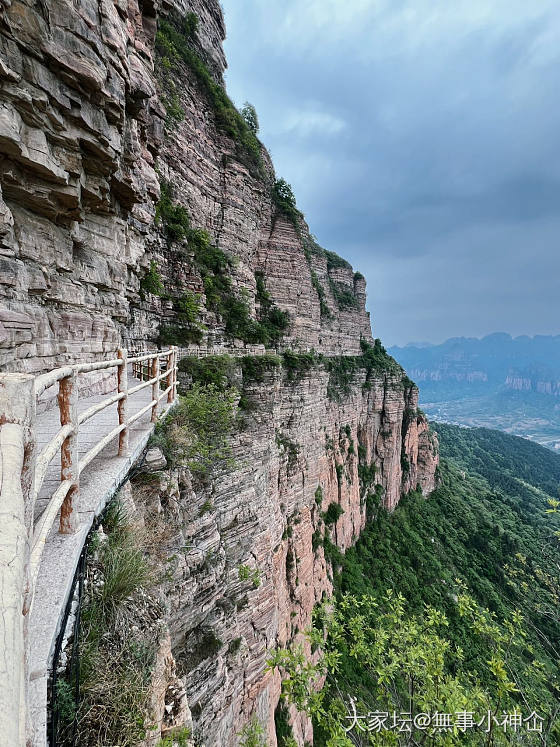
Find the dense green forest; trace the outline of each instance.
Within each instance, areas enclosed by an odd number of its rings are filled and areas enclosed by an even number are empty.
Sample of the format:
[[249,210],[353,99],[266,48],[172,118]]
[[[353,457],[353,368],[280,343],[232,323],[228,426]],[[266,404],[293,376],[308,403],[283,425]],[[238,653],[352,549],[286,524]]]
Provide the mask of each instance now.
[[[315,666],[304,665],[299,649],[277,652],[270,663],[284,671],[286,699],[314,716],[316,745],[375,744],[543,744],[560,745],[558,718],[560,642],[558,514],[553,512],[560,482],[560,457],[531,442],[487,429],[469,429],[437,424],[442,456],[438,487],[428,499],[416,492],[404,497],[392,515],[378,507],[356,545],[343,556],[331,551],[336,598],[318,609],[311,644],[323,653]],[[397,728],[373,730],[366,726],[379,723],[365,720],[347,734],[341,729],[352,696],[363,713],[397,711],[473,712],[479,727],[412,730],[401,734]],[[326,673],[326,684],[319,696],[314,696],[311,685]],[[534,710],[542,718],[531,732],[526,718]]]

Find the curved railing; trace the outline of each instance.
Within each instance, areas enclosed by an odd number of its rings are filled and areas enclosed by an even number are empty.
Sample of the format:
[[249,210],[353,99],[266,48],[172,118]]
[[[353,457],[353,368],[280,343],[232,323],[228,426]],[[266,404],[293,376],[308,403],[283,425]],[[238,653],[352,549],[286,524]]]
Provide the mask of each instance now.
[[[110,360],[64,366],[35,377],[29,374],[8,373],[0,374],[0,669],[0,718],[3,730],[0,743],[12,746],[30,744],[30,734],[42,727],[30,717],[30,693],[36,683],[46,681],[47,673],[39,668],[31,678],[29,630],[32,605],[43,560],[52,562],[43,551],[59,514],[59,533],[67,535],[85,530],[78,522],[78,500],[81,475],[98,455],[114,440],[118,438],[118,454],[125,464],[143,441],[133,434],[129,453],[129,430],[148,411],[152,422],[157,421],[159,404],[166,398],[167,408],[175,402],[177,375],[177,347],[168,350],[147,352],[130,357],[123,348]],[[116,376],[116,388],[80,412],[79,376],[83,374],[105,371]],[[88,427],[88,451],[80,455],[78,449],[80,430],[94,417],[111,406],[117,406],[118,424],[103,425]],[[52,428],[52,421],[45,415],[53,401],[47,389],[58,387],[57,398],[60,428],[38,453],[37,436],[46,437],[40,428]],[[140,410],[129,414],[130,397],[150,387],[152,396],[140,398]],[[51,463],[60,452],[60,473],[56,475],[51,495],[46,489],[52,479]],[[43,658],[48,658],[51,635],[57,624],[48,633],[41,631],[46,644]],[[47,505],[37,520],[33,519],[37,500]],[[128,365],[140,383],[128,388]],[[64,551],[72,553],[81,548],[69,538]],[[45,714],[46,702],[39,686],[40,707]],[[66,592],[63,582],[57,592],[62,600]],[[46,410],[37,418],[38,405]],[[48,666],[48,662],[41,659],[40,667]],[[37,743],[44,744],[44,734]]]
[[[65,535],[76,530],[76,500],[78,495],[80,474],[96,456],[118,436],[119,440],[118,456],[126,456],[128,449],[128,432],[130,427],[147,412],[151,410],[151,421],[156,422],[159,402],[166,397],[168,403],[173,403],[176,395],[177,349],[173,347],[168,350],[148,353],[129,358],[126,350],[120,348],[115,359],[105,361],[62,367],[39,376],[35,379],[34,392],[37,400],[44,391],[58,383],[58,406],[60,414],[61,429],[36,457],[30,499],[33,506],[39,495],[50,463],[60,450],[61,458],[61,483],[51,496],[48,504],[33,530],[31,543],[30,572],[31,589],[34,588],[44,545],[56,517],[60,511],[59,531]],[[113,368],[117,369],[117,392],[107,397],[78,414],[79,389],[78,375]],[[80,426],[107,408],[116,404],[119,424],[101,438],[83,457],[78,458],[78,442]],[[128,415],[128,397],[148,387],[153,388],[151,401],[132,415]],[[128,364],[133,365],[133,374],[143,379],[146,373],[149,378],[128,390]],[[161,390],[161,381],[166,381],[165,389]]]

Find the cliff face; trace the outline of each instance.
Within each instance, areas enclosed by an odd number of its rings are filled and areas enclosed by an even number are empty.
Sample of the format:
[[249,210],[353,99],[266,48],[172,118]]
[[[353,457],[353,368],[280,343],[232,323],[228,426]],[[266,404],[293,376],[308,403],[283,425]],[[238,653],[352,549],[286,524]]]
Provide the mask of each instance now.
[[[264,670],[268,650],[276,646],[304,640],[302,634],[310,625],[313,606],[331,590],[332,559],[325,558],[325,536],[342,551],[351,545],[363,529],[372,498],[376,493],[387,506],[394,507],[403,491],[420,484],[426,494],[433,489],[438,448],[423,417],[416,415],[416,388],[405,390],[400,376],[379,373],[365,389],[363,371],[357,375],[351,393],[336,403],[327,394],[329,375],[320,365],[295,382],[280,369],[267,373],[262,381],[243,383],[250,410],[232,441],[236,468],[214,479],[211,485],[194,485],[188,470],[163,471],[149,492],[142,481],[132,489],[135,503],[157,513],[169,529],[158,562],[170,570],[164,593],[168,607],[167,618],[177,670],[183,680],[196,731],[205,745],[236,745],[236,734],[254,716],[267,727],[269,744],[275,745],[274,712],[280,693],[280,680]],[[295,721],[294,730],[300,744],[311,737],[309,723]],[[332,503],[340,507],[339,516],[331,524],[326,515]],[[363,467],[368,466],[370,478],[365,477]]]
[[[158,559],[169,569],[161,589],[168,602],[166,648],[157,685],[158,722],[178,723],[188,711],[177,677],[184,684],[195,727],[207,745],[230,745],[254,713],[268,728],[270,743],[275,745],[274,716],[281,683],[264,669],[267,649],[297,638],[310,622],[313,604],[331,589],[331,564],[325,559],[324,536],[343,552],[361,533],[374,495],[392,510],[402,494],[420,485],[425,494],[434,488],[438,446],[417,406],[417,389],[393,363],[370,370],[355,360],[348,386],[333,394],[333,370],[327,359],[361,355],[363,342],[373,341],[365,305],[365,280],[344,261],[315,245],[301,216],[271,198],[276,179],[267,152],[251,153],[251,137],[239,129],[217,88],[225,67],[223,17],[217,0],[166,3],[104,0],[83,2],[3,0],[0,13],[3,102],[0,117],[0,213],[0,338],[2,370],[38,372],[77,359],[102,357],[122,344],[137,349],[176,341],[187,352],[263,353],[266,347],[320,351],[327,358],[293,380],[281,367],[268,372],[263,381],[243,382],[252,409],[232,439],[237,467],[195,487],[187,468],[156,472],[155,484],[134,486],[133,499],[141,511],[163,523]],[[196,13],[199,28],[181,31],[185,54],[164,33],[156,43],[156,30],[163,17],[185,18]],[[256,328],[271,308],[281,323],[278,335],[268,342]],[[299,743],[310,736],[309,724],[295,722]],[[246,327],[227,328],[232,307]],[[181,702],[166,710],[168,685]],[[323,516],[333,503],[339,506],[332,524]]]
[[547,372],[529,372],[511,372],[506,378],[504,385],[505,389],[524,392],[534,392],[538,394],[542,394],[556,396],[560,396],[560,382],[557,378],[558,374],[551,374]]
[[0,169],[2,227],[0,236],[2,306],[0,313],[3,370],[42,371],[67,360],[113,351],[119,343],[122,326],[128,322],[131,291],[138,287],[137,273],[143,257],[145,238],[153,219],[153,202],[160,191],[153,163],[162,132],[161,109],[156,100],[152,71],[152,52],[156,23],[154,8],[142,12],[132,3],[90,2],[77,5],[67,2],[36,3],[30,2],[4,2],[1,15],[2,95],[0,146],[2,153]]
[[[159,181],[155,169],[157,155],[160,173],[174,184],[175,199],[189,209],[193,226],[205,228],[218,246],[235,257],[234,288],[246,290],[249,303],[254,311],[257,270],[268,275],[268,289],[274,300],[292,316],[286,346],[296,343],[341,352],[356,352],[360,333],[370,336],[365,304],[365,283],[346,266],[331,268],[330,281],[325,256],[308,253],[307,261],[293,225],[277,215],[270,198],[271,166],[264,151],[262,175],[255,178],[236,156],[236,142],[216,126],[215,113],[194,72],[179,61],[172,73],[160,68],[159,77],[171,81],[173,92],[156,81],[154,47],[159,3],[92,2],[76,5],[59,0],[39,5],[30,0],[5,4],[0,16],[3,100],[0,117],[0,211],[3,221],[0,231],[0,326],[1,364],[4,370],[38,372],[80,357],[100,357],[123,342],[140,347],[156,342],[162,317],[172,321],[176,314],[169,300],[140,298],[140,282],[153,258],[164,280],[170,278],[176,294],[187,288],[201,292],[200,278],[178,253],[170,249],[154,225],[155,202],[159,196]],[[194,45],[213,76],[219,81],[225,65],[221,42],[224,35],[223,17],[217,2],[200,0],[175,6],[176,13],[196,12],[199,24]],[[177,99],[182,120],[165,131],[166,111],[160,100]],[[312,271],[324,288],[327,305],[337,312],[333,319],[321,315],[318,295],[312,284]],[[337,311],[332,287],[347,289],[353,294],[353,308]],[[209,314],[204,320],[210,324],[209,342],[213,347],[223,343],[219,320]]]

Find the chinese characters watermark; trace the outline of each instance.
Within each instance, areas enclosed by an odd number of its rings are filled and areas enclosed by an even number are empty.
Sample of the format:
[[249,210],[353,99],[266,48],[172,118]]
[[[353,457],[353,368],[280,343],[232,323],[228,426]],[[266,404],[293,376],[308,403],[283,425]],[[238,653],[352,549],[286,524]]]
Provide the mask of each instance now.
[[384,731],[405,732],[411,732],[415,730],[430,730],[434,732],[459,731],[464,733],[471,729],[487,733],[496,728],[504,731],[517,732],[524,731],[542,733],[544,718],[534,711],[525,717],[519,710],[509,713],[494,714],[491,710],[481,715],[470,711],[457,711],[453,713],[434,712],[430,713],[424,713],[372,711],[361,715],[357,711],[355,698],[350,698],[350,704],[349,715],[345,717],[347,723],[344,728],[347,733],[353,729],[357,729],[363,732],[380,732]]

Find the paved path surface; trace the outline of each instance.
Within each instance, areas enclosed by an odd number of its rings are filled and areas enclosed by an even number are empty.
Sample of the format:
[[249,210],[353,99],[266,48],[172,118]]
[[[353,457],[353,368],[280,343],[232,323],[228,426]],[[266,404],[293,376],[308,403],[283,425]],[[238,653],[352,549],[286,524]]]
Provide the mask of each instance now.
[[[95,519],[125,479],[130,469],[141,455],[153,430],[149,411],[133,424],[129,432],[129,457],[117,457],[118,436],[85,468],[80,477],[80,492],[78,500],[79,531],[72,535],[58,535],[58,518],[49,534],[42,557],[29,624],[30,654],[29,668],[31,684],[30,698],[32,722],[36,732],[34,747],[45,747],[48,676],[57,636],[84,541]],[[113,404],[79,427],[79,452],[81,458],[112,429],[118,425],[117,405]],[[37,418],[36,438],[39,452],[60,430],[58,406],[40,414]],[[37,501],[35,521],[44,510],[52,494],[60,483],[60,456],[52,461]],[[128,417],[132,416],[151,401],[151,385],[128,398]],[[86,397],[81,394],[79,404],[80,413],[109,395]],[[129,388],[138,384],[139,380],[131,377],[129,372]],[[164,413],[167,405],[162,399],[159,412]]]

